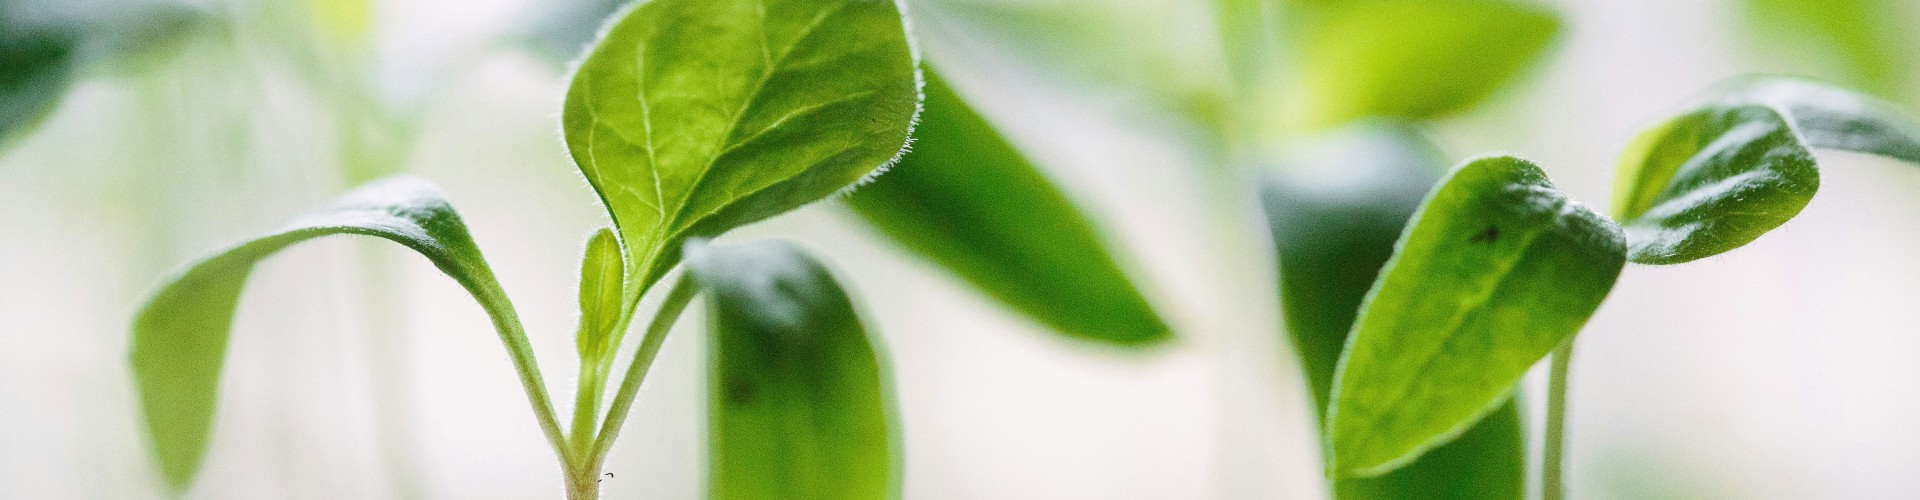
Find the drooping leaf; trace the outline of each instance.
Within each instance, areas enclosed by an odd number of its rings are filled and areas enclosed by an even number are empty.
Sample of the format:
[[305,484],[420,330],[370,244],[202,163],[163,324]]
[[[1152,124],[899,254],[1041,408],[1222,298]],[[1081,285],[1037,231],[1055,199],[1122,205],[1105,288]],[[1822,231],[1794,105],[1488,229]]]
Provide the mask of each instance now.
[[[364,186],[270,234],[236,245],[195,263],[165,283],[138,314],[133,325],[130,357],[151,443],[167,484],[177,492],[190,485],[202,462],[208,446],[217,399],[220,374],[238,300],[248,275],[258,262],[291,245],[328,235],[353,234],[385,238],[417,251],[461,285],[486,309],[518,368],[534,367],[533,355],[516,314],[456,212],[433,184],[419,178],[397,177]],[[544,423],[552,422],[552,408],[535,369],[527,388]],[[557,437],[557,429],[549,428],[550,437]]]
[[918,78],[902,15],[893,0],[655,0],[623,12],[580,65],[566,94],[562,127],[572,157],[609,210],[629,259],[629,304],[678,261],[682,240],[712,235],[790,210],[838,192],[873,174],[902,150],[918,105]]
[[1359,118],[1374,117],[1420,120],[1447,116],[1467,109],[1489,97],[1541,57],[1560,31],[1561,21],[1553,11],[1534,5],[1496,0],[1359,0],[1332,2],[1301,2],[1300,8],[1288,12],[1297,18],[1289,24],[1295,79],[1289,83],[1294,127],[1311,130],[1333,127]]
[[625,322],[623,296],[624,265],[618,243],[610,229],[602,228],[589,238],[583,255],[579,293],[580,323],[577,341],[581,360],[600,360],[617,347],[611,343],[615,340],[614,332]]
[[[1324,416],[1335,368],[1362,301],[1390,256],[1405,225],[1445,168],[1439,153],[1412,131],[1400,128],[1371,127],[1341,134],[1309,149],[1263,186],[1262,196],[1279,260],[1280,294],[1285,324],[1315,400],[1316,416]],[[1509,402],[1472,429],[1405,466],[1378,477],[1335,479],[1334,497],[1341,500],[1465,500],[1520,499],[1525,493],[1526,461],[1518,408]]]
[[1622,156],[1616,183],[1614,210],[1627,230],[1632,261],[1650,264],[1675,264],[1711,256],[1745,245],[1797,215],[1811,199],[1819,185],[1818,161],[1810,149],[1831,148],[1879,155],[1920,163],[1920,129],[1888,104],[1843,90],[1801,80],[1774,78],[1742,78],[1716,88],[1703,104],[1641,134]]
[[1538,166],[1514,157],[1486,157],[1463,164],[1429,195],[1398,243],[1393,256],[1365,300],[1335,376],[1328,419],[1331,470],[1336,477],[1376,475],[1390,471],[1457,437],[1503,404],[1527,369],[1575,335],[1608,293],[1625,261],[1625,241],[1617,225],[1554,189]]
[[707,289],[711,334],[709,396],[709,495],[710,499],[856,500],[898,497],[900,472],[888,377],[873,338],[862,324],[849,297],[824,266],[796,246],[776,240],[720,249],[696,243],[689,246],[689,268]]
[[1081,338],[1123,345],[1155,343],[1171,337],[1168,329],[1109,254],[1089,219],[1033,165],[957,94],[930,71],[926,73],[925,109],[916,132],[915,147],[888,174],[855,192],[848,201],[856,213],[893,240],[946,268],[991,296],[1062,333]]

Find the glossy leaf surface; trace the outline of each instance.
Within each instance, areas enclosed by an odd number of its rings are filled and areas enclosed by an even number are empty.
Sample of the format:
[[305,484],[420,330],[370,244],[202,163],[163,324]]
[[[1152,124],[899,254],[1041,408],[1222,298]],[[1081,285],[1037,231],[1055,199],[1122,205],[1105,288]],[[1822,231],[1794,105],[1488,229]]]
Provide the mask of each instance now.
[[[1264,186],[1262,196],[1279,260],[1280,294],[1285,324],[1315,400],[1316,416],[1324,417],[1335,368],[1362,301],[1389,257],[1405,225],[1445,168],[1437,151],[1409,129],[1371,127],[1344,133],[1310,147]],[[1517,406],[1508,403],[1460,436],[1403,467],[1378,477],[1337,479],[1333,485],[1335,498],[1343,500],[1442,499],[1480,500],[1521,498],[1525,490],[1525,451]]]
[[1289,85],[1296,116],[1290,118],[1296,128],[1321,129],[1368,117],[1386,117],[1411,120],[1437,118],[1460,112],[1484,100],[1542,57],[1561,29],[1561,22],[1554,12],[1534,5],[1492,0],[1359,0],[1355,1],[1301,1],[1289,14],[1297,19],[1289,24],[1296,77]]
[[850,187],[879,170],[902,150],[918,105],[918,78],[901,14],[892,0],[655,0],[623,12],[579,66],[566,95],[562,126],[571,156],[608,208],[629,258],[629,303],[678,261],[682,240],[714,234],[784,212]]
[[[270,234],[240,244],[189,265],[184,272],[168,280],[138,314],[134,323],[130,357],[151,443],[167,483],[177,491],[186,489],[197,472],[208,446],[218,395],[219,380],[236,307],[247,277],[258,262],[289,246],[328,235],[355,234],[387,239],[417,251],[462,286],[487,310],[516,364],[531,368],[533,359],[517,316],[457,214],[435,186],[419,178],[397,177],[360,188]],[[547,399],[537,379],[528,388],[541,403]],[[544,407],[550,421],[551,406]]]
[[1745,245],[1797,215],[1819,188],[1819,169],[1812,148],[1840,149],[1920,162],[1920,130],[1890,105],[1855,93],[1802,80],[1771,78],[1744,78],[1717,87],[1704,102],[1688,112],[1641,134],[1622,156],[1615,192],[1615,210],[1628,232],[1632,261],[1651,264],[1674,264],[1712,256]]
[[1457,169],[1430,194],[1399,241],[1394,254],[1364,302],[1336,375],[1329,415],[1330,468],[1336,477],[1377,475],[1392,470],[1457,437],[1507,401],[1515,385],[1530,367],[1575,335],[1609,292],[1625,261],[1624,237],[1612,222],[1554,189],[1538,166],[1516,157],[1491,157],[1472,160]]
[[720,500],[775,499],[855,500],[897,497],[900,472],[890,397],[890,382],[874,341],[861,322],[849,297],[824,266],[795,246],[775,240],[721,249],[695,244],[689,248],[688,266],[707,291],[711,333],[709,395],[709,498]]
[[1171,337],[1168,329],[1105,248],[1092,222],[1049,180],[945,83],[928,71],[925,108],[916,132],[915,147],[888,174],[855,192],[848,201],[856,213],[893,240],[949,270],[991,296],[1062,333],[1081,338],[1122,345],[1154,343]]

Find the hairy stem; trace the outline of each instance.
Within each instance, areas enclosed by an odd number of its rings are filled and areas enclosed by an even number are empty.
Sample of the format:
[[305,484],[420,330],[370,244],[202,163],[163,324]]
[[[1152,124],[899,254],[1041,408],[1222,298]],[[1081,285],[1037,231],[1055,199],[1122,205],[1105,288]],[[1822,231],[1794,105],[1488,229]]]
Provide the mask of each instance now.
[[1543,500],[1564,500],[1563,468],[1565,459],[1566,412],[1567,408],[1566,398],[1570,363],[1573,352],[1573,339],[1569,339],[1566,344],[1554,352],[1551,360],[1547,416],[1542,456],[1541,483]]
[[684,272],[674,284],[653,318],[610,406],[595,442],[590,456],[586,462],[594,474],[598,473],[612,444],[617,437],[647,372],[658,353],[667,335],[686,307],[701,289],[690,274]]
[[595,359],[581,359],[579,371],[579,378],[576,388],[576,398],[573,419],[569,431],[569,446],[576,461],[588,456],[595,436],[601,398],[604,391],[604,376],[599,368],[600,360],[596,356]]

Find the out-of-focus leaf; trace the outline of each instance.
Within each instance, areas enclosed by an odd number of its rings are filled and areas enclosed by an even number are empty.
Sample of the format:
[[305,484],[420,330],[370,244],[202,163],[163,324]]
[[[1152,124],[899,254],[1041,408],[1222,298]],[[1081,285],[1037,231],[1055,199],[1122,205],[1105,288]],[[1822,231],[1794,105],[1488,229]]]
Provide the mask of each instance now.
[[1537,166],[1516,157],[1489,157],[1470,161],[1454,171],[1424,202],[1365,301],[1337,371],[1329,416],[1330,469],[1336,477],[1371,476],[1394,470],[1460,435],[1507,402],[1514,386],[1531,366],[1574,336],[1607,295],[1625,262],[1625,239],[1616,225],[1554,189]]
[[629,305],[678,261],[682,242],[689,238],[716,235],[734,227],[776,215],[840,191],[873,174],[902,150],[918,105],[918,76],[901,15],[892,0],[657,0],[638,5],[614,24],[581,64],[568,90],[563,111],[563,130],[571,156],[607,206],[628,257]]
[[[268,235],[231,247],[196,263],[168,281],[141,309],[133,326],[130,357],[151,443],[167,484],[178,493],[190,485],[202,462],[208,445],[218,393],[219,378],[238,300],[248,275],[258,262],[289,246],[318,237],[341,234],[357,234],[387,239],[418,251],[465,288],[486,309],[517,366],[533,367],[533,356],[515,312],[454,209],[434,185],[418,178],[399,177],[362,187]],[[534,380],[527,388],[550,422],[552,408],[534,370]]]
[[916,132],[915,149],[875,182],[856,191],[848,200],[856,213],[893,240],[935,262],[1008,305],[1067,335],[1116,344],[1131,345],[1159,342],[1171,337],[1167,328],[1104,247],[1092,223],[1071,201],[932,71],[926,72],[925,109]]
[[1298,18],[1289,23],[1291,58],[1297,77],[1289,83],[1290,122],[1300,129],[1323,129],[1370,116],[1422,120],[1458,113],[1484,100],[1543,55],[1562,27],[1557,14],[1543,7],[1495,0],[1362,0],[1339,2],[1306,2],[1290,13]]
[[1812,66],[1838,73],[1833,76],[1847,83],[1867,88],[1883,96],[1897,96],[1911,87],[1906,81],[1913,76],[1910,54],[1916,46],[1911,21],[1914,17],[1913,3],[1905,0],[1744,0],[1744,5],[1748,19],[1763,36],[1766,50],[1806,58]]
[[812,500],[860,500],[898,497],[900,476],[889,380],[874,344],[844,290],[820,263],[792,244],[775,241],[719,249],[695,242],[688,251],[689,268],[707,289],[711,331],[709,415],[710,465],[708,498],[719,500],[777,499]]
[[1831,148],[1879,155],[1920,163],[1920,129],[1888,104],[1855,93],[1802,80],[1771,78],[1742,78],[1717,87],[1704,102],[1685,113],[1641,134],[1622,156],[1616,183],[1614,209],[1626,228],[1633,261],[1650,264],[1675,264],[1711,256],[1745,245],[1797,215],[1819,188],[1818,163],[1810,148]]
[[[1393,251],[1394,245],[1424,195],[1445,169],[1439,154],[1412,130],[1370,127],[1342,134],[1301,154],[1281,176],[1264,184],[1262,195],[1279,260],[1280,294],[1286,326],[1315,399],[1316,415],[1324,417],[1334,371],[1362,300]],[[1336,479],[1334,497],[1342,500],[1443,499],[1482,500],[1522,498],[1525,490],[1525,453],[1518,409],[1509,402],[1456,439],[1438,447],[1412,463],[1379,477]]]
[[51,112],[65,93],[73,75],[80,38],[78,33],[70,30],[48,29],[26,25],[11,18],[6,9],[0,7],[0,147],[4,147],[9,139],[25,132]]

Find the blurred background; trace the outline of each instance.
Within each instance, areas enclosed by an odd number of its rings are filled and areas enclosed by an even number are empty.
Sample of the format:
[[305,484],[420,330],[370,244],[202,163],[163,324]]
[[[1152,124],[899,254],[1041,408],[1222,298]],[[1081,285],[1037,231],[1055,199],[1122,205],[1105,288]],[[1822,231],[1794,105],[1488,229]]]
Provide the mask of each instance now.
[[[130,318],[145,294],[178,265],[211,249],[269,229],[356,183],[398,171],[424,175],[444,186],[524,317],[553,388],[569,388],[579,245],[605,218],[563,149],[557,126],[567,67],[616,0],[0,0],[0,42],[34,24],[98,27],[71,57],[70,82],[32,130],[0,140],[0,498],[158,499],[162,485],[147,454],[125,355]],[[824,256],[851,287],[891,359],[905,431],[907,499],[1324,499],[1311,396],[1281,326],[1272,246],[1255,191],[1260,177],[1285,166],[1256,160],[1270,151],[1308,150],[1325,132],[1303,124],[1288,90],[1236,94],[1231,59],[1241,57],[1215,4],[1182,0],[912,0],[915,35],[949,80],[1083,208],[1178,338],[1154,350],[1122,350],[1061,337],[887,241],[835,200],[752,226],[727,238],[789,237]],[[1822,152],[1824,186],[1803,215],[1748,247],[1688,266],[1631,266],[1581,338],[1571,395],[1571,495],[1577,498],[1670,499],[1909,498],[1920,483],[1920,325],[1920,170],[1878,157]],[[558,498],[558,469],[481,309],[421,258],[365,240],[331,239],[299,246],[261,266],[240,306],[209,461],[189,498]],[[1920,103],[1920,7],[1898,0],[1550,0],[1528,4],[1557,14],[1559,32],[1490,97],[1420,125],[1450,161],[1500,151],[1537,160],[1561,188],[1597,207],[1607,204],[1616,156],[1636,132],[1667,117],[1716,80],[1754,72],[1792,73],[1843,83],[1909,106]],[[697,498],[703,489],[704,379],[700,321],[683,321],[648,380],[604,482],[610,498]],[[1209,120],[1225,115],[1273,117],[1274,139],[1228,154]],[[1522,396],[1524,412],[1538,423],[1544,398]]]

